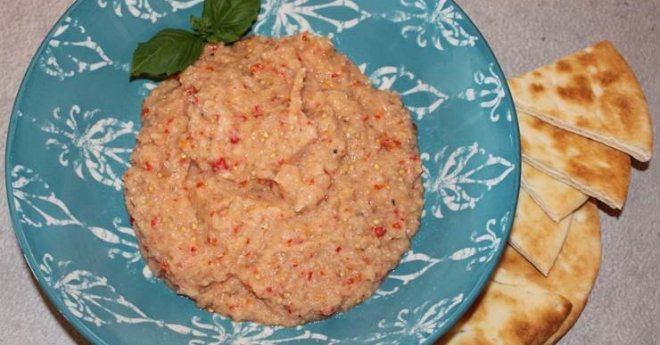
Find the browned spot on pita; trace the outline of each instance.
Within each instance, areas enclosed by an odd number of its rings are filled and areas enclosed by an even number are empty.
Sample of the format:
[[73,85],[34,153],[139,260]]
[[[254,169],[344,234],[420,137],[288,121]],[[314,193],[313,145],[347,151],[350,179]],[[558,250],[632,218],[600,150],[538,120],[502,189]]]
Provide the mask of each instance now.
[[557,71],[562,72],[571,72],[572,70],[571,64],[565,61],[558,61],[556,65],[556,67]]
[[620,75],[611,71],[607,70],[597,74],[595,77],[598,82],[603,86],[606,87],[615,82],[618,80]]
[[611,110],[611,115],[619,118],[617,122],[627,131],[632,131],[636,130],[635,123],[629,121],[625,121],[625,118],[631,114],[634,111],[633,106],[627,98],[621,95],[608,95],[603,97],[602,102],[605,108]]
[[577,58],[578,61],[584,68],[595,65],[597,60],[594,54],[592,53],[583,53],[585,54],[578,55]]
[[542,84],[534,83],[530,85],[530,91],[534,94],[542,93],[545,89],[543,85]]
[[576,125],[580,126],[584,126],[589,125],[590,121],[589,120],[584,118],[585,117],[579,117],[574,121],[576,121]]
[[577,75],[572,78],[572,82],[570,86],[562,87],[561,86],[557,87],[557,91],[560,97],[565,100],[572,101],[578,103],[584,103],[588,104],[594,102],[595,97],[590,85],[589,81],[587,77],[583,75]]

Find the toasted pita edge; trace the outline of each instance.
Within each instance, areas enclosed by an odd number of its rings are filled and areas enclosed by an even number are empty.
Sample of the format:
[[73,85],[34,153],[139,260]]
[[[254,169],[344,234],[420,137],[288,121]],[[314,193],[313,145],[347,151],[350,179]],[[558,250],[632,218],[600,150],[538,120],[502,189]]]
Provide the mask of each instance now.
[[585,193],[583,199],[577,199],[571,204],[564,208],[564,212],[559,213],[554,209],[545,203],[544,199],[539,195],[535,189],[530,186],[524,178],[520,178],[520,185],[532,198],[550,218],[554,221],[558,223],[571,214],[586,202],[590,199]]
[[622,199],[615,199],[606,194],[599,191],[587,185],[583,184],[571,177],[567,176],[556,170],[553,167],[545,165],[537,161],[528,155],[522,154],[524,161],[534,167],[555,178],[603,202],[614,209],[622,209],[625,203],[626,197]]

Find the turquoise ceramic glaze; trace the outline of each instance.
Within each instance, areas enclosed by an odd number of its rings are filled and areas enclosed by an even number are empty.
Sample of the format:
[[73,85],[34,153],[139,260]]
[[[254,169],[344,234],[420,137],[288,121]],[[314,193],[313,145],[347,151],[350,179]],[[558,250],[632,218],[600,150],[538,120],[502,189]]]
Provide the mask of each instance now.
[[199,309],[190,300],[176,295],[144,267],[123,203],[122,180],[139,126],[140,103],[155,84],[143,81],[129,83],[127,71],[134,47],[164,27],[187,27],[188,17],[201,11],[200,0],[85,0],[76,2],[49,33],[32,62],[18,94],[8,135],[6,168],[8,199],[17,237],[36,278],[53,303],[81,333],[96,344],[365,344],[429,344],[455,323],[477,297],[494,268],[508,237],[518,195],[520,166],[517,121],[504,77],[484,38],[457,5],[450,0],[265,0],[254,32],[266,35],[287,35],[306,30],[330,37],[338,48],[362,68],[377,88],[398,90],[418,125],[424,171],[425,207],[421,228],[409,251],[372,298],[344,314],[296,328],[266,327],[250,323],[238,323]]

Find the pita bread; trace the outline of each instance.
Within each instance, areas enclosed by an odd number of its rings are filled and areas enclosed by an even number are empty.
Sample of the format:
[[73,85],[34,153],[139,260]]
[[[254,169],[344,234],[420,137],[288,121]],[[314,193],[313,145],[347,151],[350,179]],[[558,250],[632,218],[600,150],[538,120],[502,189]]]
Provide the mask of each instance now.
[[525,163],[522,163],[522,175],[521,184],[523,188],[539,205],[553,221],[559,222],[587,201],[588,196],[580,191],[552,177]]
[[627,153],[641,161],[647,161],[651,159],[653,145],[652,128],[645,96],[633,72],[623,57],[610,42],[604,41],[545,66],[510,80],[510,88],[517,107],[554,125],[598,141]]
[[450,345],[492,345],[525,345],[536,344],[541,345],[547,339],[557,332],[570,312],[572,306],[568,300],[556,294],[548,293],[530,292],[520,286],[508,285],[497,282],[491,281],[481,296],[460,322],[447,334],[436,343]]
[[501,283],[522,285],[531,291],[550,291],[566,298],[571,302],[572,306],[570,314],[558,330],[543,344],[553,344],[563,336],[573,325],[577,320],[584,308],[596,279],[601,263],[601,237],[598,210],[592,202],[588,202],[574,214],[570,229],[561,252],[548,276],[544,277],[517,252],[510,247],[506,249],[498,267],[494,274],[493,279]]
[[570,226],[572,216],[567,217],[562,221],[557,223],[552,220],[548,216],[524,190],[520,190],[518,205],[515,218],[511,232],[509,242],[516,250],[539,270],[544,276],[548,274],[561,250]]
[[522,155],[524,160],[532,166],[557,179],[576,188],[585,193],[602,201],[611,207],[621,209],[626,199],[630,177],[630,156],[600,143],[561,129],[519,110],[518,115],[521,137]]

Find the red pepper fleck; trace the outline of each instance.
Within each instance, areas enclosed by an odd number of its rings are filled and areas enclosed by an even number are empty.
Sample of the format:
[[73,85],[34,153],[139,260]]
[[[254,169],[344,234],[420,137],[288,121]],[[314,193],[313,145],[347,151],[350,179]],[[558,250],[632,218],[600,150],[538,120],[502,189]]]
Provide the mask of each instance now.
[[150,112],[150,108],[146,107],[143,107],[141,111],[141,115],[142,117],[146,117]]
[[241,229],[241,226],[239,225],[235,226],[232,229],[232,230],[234,233],[238,233]]
[[276,183],[273,180],[269,179],[264,179],[258,178],[260,179],[256,179],[256,181],[259,185],[268,187],[270,189],[274,188]]
[[244,187],[246,186],[248,181],[246,180],[241,180],[243,181],[239,181],[238,183],[240,187]]
[[169,128],[165,128],[164,131],[165,134],[169,134],[170,131]]
[[350,277],[352,278],[350,278],[346,280],[346,284],[351,285],[355,282],[354,278]]
[[229,310],[234,310],[236,306],[232,304],[229,304],[228,306]]
[[375,236],[379,238],[383,236],[384,236],[387,231],[385,228],[381,226],[376,226],[378,227],[374,227],[372,230]]
[[289,314],[292,314],[292,308],[289,306],[287,306],[286,309]]
[[256,118],[263,116],[264,114],[263,110],[260,105],[256,105],[253,109],[253,116]]
[[335,249],[336,253],[340,253],[342,249],[342,247],[340,246]]
[[397,222],[394,222],[392,226],[393,228],[398,230],[402,228],[402,227],[401,223]]
[[231,133],[230,136],[230,143],[232,144],[236,144],[240,141],[240,137],[235,133]]
[[205,183],[204,185],[204,182],[200,180],[201,181],[197,181],[196,186],[197,188],[201,188],[204,187]]
[[129,223],[130,225],[134,225],[135,221],[134,217],[130,216],[129,219]]
[[154,228],[158,225],[159,219],[157,216],[155,217],[153,217],[150,222],[152,228]]
[[164,260],[162,261],[161,261],[159,267],[162,272],[168,272],[170,267],[168,262],[166,261],[168,260]]
[[386,150],[390,150],[398,148],[402,145],[400,141],[394,138],[388,137],[384,137],[380,139],[381,148],[382,147],[386,149]]
[[145,162],[144,165],[144,169],[148,171],[152,171],[153,170],[153,166],[148,162]]
[[271,288],[270,286],[266,288],[266,290],[268,293],[272,293],[273,291],[272,286]]
[[226,160],[223,158],[219,158],[219,159],[211,163],[211,167],[213,171],[214,172],[218,172],[224,170],[229,170],[229,166],[227,164]]
[[190,250],[191,254],[193,254],[193,255],[198,251],[198,247],[195,245],[191,245]]
[[309,281],[311,280],[313,276],[313,272],[309,271],[311,272],[307,272],[307,280]]
[[246,239],[246,244],[250,244],[251,243],[251,239],[249,238]]
[[340,76],[340,74],[336,72],[333,72],[331,75],[332,78],[334,79]]
[[210,71],[214,71],[214,67],[209,65],[207,65],[206,67],[205,65],[205,70]]
[[189,102],[194,103],[192,104],[197,104],[199,103],[199,99],[196,94],[197,94],[198,90],[193,86],[189,86],[184,90],[184,94],[188,97]]
[[217,245],[218,243],[218,238],[212,235],[208,235],[207,238],[207,243],[213,245]]
[[265,68],[263,64],[261,63],[256,63],[250,67],[250,73],[252,74],[256,74],[256,73],[261,71]]
[[384,188],[386,186],[383,184],[374,184],[374,189],[376,190],[380,190]]

